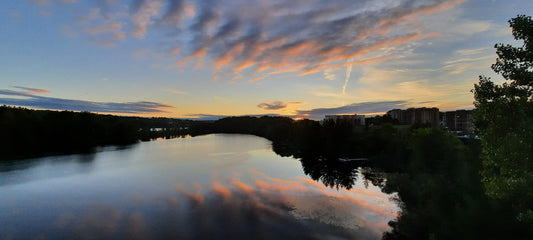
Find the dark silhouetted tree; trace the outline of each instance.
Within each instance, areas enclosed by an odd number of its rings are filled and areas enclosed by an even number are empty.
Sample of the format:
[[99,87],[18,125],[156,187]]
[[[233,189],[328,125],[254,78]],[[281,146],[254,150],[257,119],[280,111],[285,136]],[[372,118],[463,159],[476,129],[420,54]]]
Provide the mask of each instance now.
[[506,79],[505,83],[498,85],[485,76],[480,76],[479,83],[475,85],[474,94],[475,102],[474,121],[482,142],[482,158],[483,162],[482,179],[487,195],[493,198],[508,201],[517,212],[517,218],[524,222],[528,222],[533,225],[533,192],[531,188],[533,184],[533,111],[533,21],[530,16],[520,15],[509,21],[515,41],[523,41],[523,46],[514,46],[507,44],[496,44],[498,58],[492,69]]

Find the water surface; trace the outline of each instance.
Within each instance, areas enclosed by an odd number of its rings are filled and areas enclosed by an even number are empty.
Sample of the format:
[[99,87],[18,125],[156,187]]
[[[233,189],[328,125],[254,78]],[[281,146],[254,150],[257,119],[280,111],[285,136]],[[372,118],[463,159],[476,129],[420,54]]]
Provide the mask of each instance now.
[[275,155],[268,140],[254,136],[217,134],[206,136],[139,143],[125,148],[105,148],[95,153],[89,154],[48,157],[0,164],[0,239],[170,239],[380,239],[382,232],[389,230],[387,222],[396,216],[398,209],[390,197],[371,184],[366,188],[359,178],[351,190],[329,188],[305,175],[299,160]]

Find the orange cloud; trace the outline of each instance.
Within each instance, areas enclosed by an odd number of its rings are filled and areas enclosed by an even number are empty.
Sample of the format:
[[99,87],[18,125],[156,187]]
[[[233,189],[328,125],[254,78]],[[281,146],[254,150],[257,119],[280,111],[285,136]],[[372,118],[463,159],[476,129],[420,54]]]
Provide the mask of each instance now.
[[302,42],[292,46],[286,48],[282,53],[283,53],[281,57],[286,58],[290,58],[299,57],[303,55],[313,55],[316,51],[316,49],[318,49],[316,41],[312,40]]
[[287,42],[288,38],[289,37],[281,37],[276,39],[257,44],[254,48],[252,52],[252,56],[259,56],[265,53],[266,51],[274,49],[283,45]]
[[323,70],[324,66],[322,63],[321,65],[311,68],[297,75],[299,76],[303,76],[314,73],[319,72]]
[[256,63],[253,58],[252,60],[251,58],[240,63],[240,64],[233,68],[234,75],[235,74],[241,72],[243,70],[256,64]]
[[36,93],[38,94],[47,93],[51,92],[49,90],[34,88],[23,87],[19,86],[12,86],[15,88],[21,89],[26,91],[30,93]]
[[[346,61],[350,59],[366,55],[371,52],[376,51],[382,48],[394,46],[429,37],[439,36],[439,33],[422,34],[418,32],[408,34],[397,36],[381,40],[363,47],[357,51],[353,51],[351,47],[345,45],[341,46],[332,47],[326,50],[319,51],[320,47],[315,41],[306,41],[286,48],[280,47],[274,52],[262,58],[255,71],[258,72],[266,71],[270,69],[276,69],[267,73],[269,75],[293,72],[300,72],[297,76],[303,76],[322,71],[326,69],[334,67],[339,64],[332,64],[333,62]],[[390,56],[384,56],[382,57],[349,62],[340,65],[347,65],[352,64],[361,65],[374,62],[384,61],[394,57]],[[305,60],[304,56],[310,56],[315,55],[311,60]],[[245,67],[253,65],[250,58],[248,63]],[[318,64],[312,61],[321,60]]]
[[207,52],[207,48],[203,47],[205,48],[202,48],[194,52],[190,55],[188,56],[191,58],[204,58],[206,56]]
[[247,171],[249,172],[249,173],[253,175],[262,176],[266,175],[262,172],[255,170],[251,169]]
[[387,198],[385,194],[382,195],[358,190],[342,190],[342,192],[332,192],[331,189],[322,184],[312,180],[304,178],[299,178],[303,181],[314,187],[318,191],[327,196],[333,197],[356,203],[357,204],[364,208],[380,215],[381,216],[393,218],[396,214],[395,212],[391,212],[390,209],[384,208],[380,206],[377,206],[373,204],[370,204],[364,200],[345,193],[358,193],[363,194],[367,196],[373,197],[377,197],[383,199]]
[[[266,73],[270,75],[277,74],[291,72],[298,72],[303,70],[307,65],[308,64],[302,63],[286,63],[287,66],[279,69],[275,71],[272,71],[268,73]],[[282,64],[273,64],[269,66],[267,65],[268,68],[275,68]]]
[[215,64],[214,68],[218,70],[223,68],[223,67],[227,66],[231,63],[234,58],[234,56],[238,56],[241,55],[244,49],[244,44],[242,43],[238,43],[240,44],[237,44],[232,48],[228,50],[226,54],[219,58],[215,60]]
[[195,203],[202,204],[205,202],[205,198],[203,194],[200,191],[200,185],[196,184],[195,185],[196,190],[197,191],[193,192],[188,191],[180,185],[176,185],[175,188],[177,191],[195,201]]
[[229,64],[233,60],[233,56],[232,56],[228,54],[216,60],[215,61],[215,69],[218,70]]
[[280,187],[281,186],[286,187],[292,190],[293,191],[303,191],[308,190],[307,188],[303,186],[300,182],[294,181],[289,181],[275,178],[267,177],[268,180],[278,183]]
[[189,1],[186,1],[184,7],[185,16],[189,18],[193,18],[196,14],[195,6],[193,2]]
[[181,68],[187,65],[187,60],[182,60],[178,61],[175,61],[175,62],[174,66],[178,68]]
[[226,187],[220,183],[218,182],[214,182],[212,183],[213,187],[213,191],[223,196],[225,200],[226,199],[229,199],[231,196],[231,191]]
[[[254,44],[256,45],[246,46],[248,55],[246,59],[238,61],[236,65],[233,69],[233,73],[236,74],[240,72],[245,69],[254,65],[259,65],[255,68],[257,72],[266,70],[272,67],[264,64],[269,61],[268,58],[263,58],[259,59],[260,56],[267,55],[269,51],[273,51],[273,49],[282,46],[287,40],[286,36],[281,38]],[[239,43],[232,48],[223,58],[228,55],[232,56],[243,56],[245,48],[245,43]],[[230,62],[222,62],[225,64],[222,66],[226,66],[230,64]],[[278,62],[277,67],[283,64]],[[235,60],[235,57],[231,58]],[[214,66],[217,67],[217,65]]]
[[237,187],[244,192],[250,195],[253,194],[254,190],[255,189],[251,186],[237,179],[233,179],[232,182],[233,185]]
[[259,77],[248,80],[248,82],[252,83],[263,79],[266,77],[262,76],[264,77]]

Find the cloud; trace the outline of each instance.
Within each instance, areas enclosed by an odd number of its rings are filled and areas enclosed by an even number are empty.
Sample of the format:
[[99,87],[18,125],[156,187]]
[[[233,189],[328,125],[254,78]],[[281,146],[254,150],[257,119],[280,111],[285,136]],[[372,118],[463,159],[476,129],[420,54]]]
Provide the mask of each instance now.
[[[428,32],[427,23],[417,19],[453,8],[465,0],[407,0],[376,2],[371,0],[349,1],[342,0],[320,1],[297,1],[285,0],[275,1],[253,0],[248,1],[194,0],[135,0],[128,10],[118,7],[99,7],[106,10],[100,10],[97,18],[87,18],[98,22],[84,28],[88,35],[108,31],[114,34],[96,42],[109,45],[128,36],[144,39],[152,31],[159,36],[167,36],[169,41],[163,43],[165,49],[180,49],[172,55],[181,63],[176,67],[205,67],[204,63],[212,63],[212,69],[219,73],[238,74],[245,71],[260,72],[268,74],[295,73],[301,76],[329,69],[352,58],[356,61],[362,58],[386,58],[388,53],[384,49],[430,37],[441,37],[438,33]],[[329,71],[325,78],[334,79]]]
[[344,95],[346,93],[346,89],[348,84],[352,69],[353,64],[349,64],[348,66],[347,64],[346,75],[345,82],[343,86],[342,87],[342,94]]
[[334,81],[336,77],[337,76],[333,73],[331,69],[327,69],[325,70],[324,71],[324,78],[330,81]]
[[187,95],[190,93],[186,92],[172,89],[163,89],[163,91],[169,92],[174,94],[181,95]]
[[50,91],[48,90],[35,88],[31,88],[18,86],[13,86],[13,88],[16,88],[28,91],[28,92],[37,93],[49,93]]
[[104,24],[91,27],[84,29],[84,32],[91,35],[96,36],[93,40],[95,42],[105,46],[111,46],[117,41],[123,40],[126,36],[126,33],[122,31],[122,24],[118,22],[109,22]]
[[283,109],[287,107],[287,103],[280,101],[272,101],[274,102],[267,101],[269,102],[264,102],[257,105],[258,107],[263,109],[266,110],[278,110]]
[[144,38],[147,32],[149,25],[153,24],[152,17],[158,15],[161,8],[164,4],[162,0],[135,0],[133,8],[137,10],[135,14],[132,16],[131,20],[134,26],[134,29],[132,33],[135,37],[140,38]]
[[482,54],[486,53],[488,51],[493,52],[493,49],[492,49],[488,47],[480,47],[482,48],[467,49],[463,49],[455,51],[455,55],[456,54],[460,56],[466,56]]
[[259,81],[265,78],[266,77],[263,76],[259,77],[248,80],[248,82],[254,82]]
[[244,117],[242,116],[251,117],[263,117],[268,116],[273,117],[278,116],[282,116],[284,115],[274,114],[253,114],[234,116],[236,115],[221,115],[205,114],[201,114],[197,113],[199,114],[190,114],[184,115],[187,117],[194,120],[207,121],[213,121],[228,117]]
[[257,107],[261,108],[265,110],[280,110],[285,109],[291,106],[296,105],[307,104],[304,102],[292,102],[274,101],[267,101],[257,105]]
[[229,115],[221,115],[207,114],[203,114],[199,113],[197,114],[189,114],[185,115],[186,117],[187,118],[188,118],[201,121],[213,121],[221,119],[227,117],[232,117]]
[[296,110],[297,116],[305,117],[311,119],[318,120],[323,119],[325,115],[344,114],[351,114],[355,113],[359,114],[384,112],[396,108],[403,108],[407,105],[407,101],[382,101],[380,102],[369,102],[355,103],[339,107],[327,108],[320,108],[308,110]]
[[2,89],[0,89],[0,95],[15,96],[15,98],[0,98],[0,104],[21,106],[34,108],[58,110],[85,111],[107,113],[141,114],[146,113],[154,113],[167,112],[162,109],[169,108],[173,108],[173,106],[161,103],[145,101],[117,103],[118,102],[98,102],[79,100],[46,97],[34,95],[36,93],[43,93],[41,89],[17,87],[28,91],[24,92]]
[[84,31],[89,34],[93,35],[97,35],[102,34],[106,32],[112,32],[121,30],[122,24],[118,22],[114,22],[105,25],[101,25],[85,29]]
[[110,12],[111,10],[112,2],[102,0],[97,2],[99,7],[91,8],[84,10],[79,10],[81,17],[77,18],[74,24],[78,23],[78,26],[72,25],[65,25],[61,26],[61,29],[64,34],[68,36],[76,36],[78,32],[73,29],[80,29],[79,33],[85,33],[91,41],[104,46],[112,46],[117,42],[126,39],[127,35],[127,30],[131,24],[127,20],[130,16],[126,11],[125,7],[119,7],[113,8],[114,12]]
[[468,49],[462,49],[454,51],[452,56],[450,57],[451,59],[443,62],[443,68],[449,71],[450,74],[459,74],[468,71],[477,70],[481,71],[481,69],[485,68],[491,65],[495,58],[497,57],[493,50],[487,47],[482,48]]
[[181,20],[185,12],[184,1],[182,0],[169,0],[169,5],[167,11],[163,16],[161,20],[163,22],[171,26],[179,26]]

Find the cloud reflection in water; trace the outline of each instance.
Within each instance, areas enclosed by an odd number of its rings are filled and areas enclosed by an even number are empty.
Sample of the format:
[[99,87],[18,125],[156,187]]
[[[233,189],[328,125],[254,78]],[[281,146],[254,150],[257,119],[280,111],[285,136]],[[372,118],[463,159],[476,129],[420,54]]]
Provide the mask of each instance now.
[[62,234],[54,237],[85,239],[110,239],[126,237],[130,239],[345,239],[379,239],[382,232],[390,229],[385,223],[396,216],[397,209],[393,203],[387,201],[388,195],[367,190],[337,190],[326,187],[322,184],[306,178],[296,178],[289,180],[273,178],[254,170],[241,175],[237,174],[229,178],[213,180],[210,185],[204,186],[196,183],[185,185],[176,185],[173,192],[156,200],[141,201],[137,200],[127,204],[127,209],[105,205],[94,206],[81,213],[62,213],[54,224],[55,229]]

